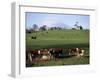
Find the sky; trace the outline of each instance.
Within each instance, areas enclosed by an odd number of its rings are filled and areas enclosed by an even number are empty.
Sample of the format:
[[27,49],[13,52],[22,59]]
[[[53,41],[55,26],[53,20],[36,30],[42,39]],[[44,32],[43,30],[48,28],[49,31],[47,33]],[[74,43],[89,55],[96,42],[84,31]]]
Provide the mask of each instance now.
[[39,13],[31,12],[27,12],[25,13],[25,17],[26,21],[25,19],[26,23],[25,21],[26,27],[27,28],[32,28],[33,23],[34,24],[37,24],[38,26],[39,27],[45,25],[47,25],[49,27],[56,27],[54,26],[60,27],[58,26],[70,28],[74,27],[74,26],[77,21],[79,26],[80,25],[85,29],[89,29],[90,25],[90,16],[88,15],[84,15],[76,14],[78,15],[74,14],[60,14],[56,13],[58,14],[51,13],[53,14],[49,13]]

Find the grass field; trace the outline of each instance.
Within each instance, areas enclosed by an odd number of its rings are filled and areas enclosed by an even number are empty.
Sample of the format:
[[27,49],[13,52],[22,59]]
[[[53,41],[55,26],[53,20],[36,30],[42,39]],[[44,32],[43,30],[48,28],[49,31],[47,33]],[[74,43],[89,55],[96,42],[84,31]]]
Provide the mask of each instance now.
[[[48,31],[46,31],[34,33],[26,33],[26,49],[33,49],[31,50],[38,49],[57,48],[61,48],[65,49],[70,48],[76,48],[76,47],[80,48],[85,49],[85,55],[88,55],[89,57],[89,30],[52,30],[52,31],[50,30]],[[37,62],[32,65],[35,66],[43,66],[58,65],[67,65],[72,64],[70,65],[77,64],[89,64],[89,58],[86,58],[86,57],[80,60],[81,59],[77,59],[74,57],[70,57],[72,58],[63,59],[59,61],[52,60],[48,62],[44,63],[45,62],[38,62],[37,64]],[[35,39],[31,39],[32,36],[37,36],[37,38]]]
[[57,66],[64,65],[62,66],[67,65],[78,65],[82,64],[80,65],[85,64],[89,64],[89,58],[87,57],[81,58],[77,58],[74,56],[75,57],[66,58],[55,60],[45,61],[32,63],[34,64],[31,65],[35,67],[40,66],[49,66],[53,65]]

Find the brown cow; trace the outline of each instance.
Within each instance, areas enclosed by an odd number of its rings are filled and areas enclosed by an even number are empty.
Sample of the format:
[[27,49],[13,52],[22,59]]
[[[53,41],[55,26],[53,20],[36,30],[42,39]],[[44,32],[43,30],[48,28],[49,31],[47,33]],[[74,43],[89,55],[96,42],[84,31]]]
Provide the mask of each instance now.
[[78,57],[82,57],[84,54],[85,50],[78,48],[71,48],[73,49],[69,49],[69,55],[74,55]]

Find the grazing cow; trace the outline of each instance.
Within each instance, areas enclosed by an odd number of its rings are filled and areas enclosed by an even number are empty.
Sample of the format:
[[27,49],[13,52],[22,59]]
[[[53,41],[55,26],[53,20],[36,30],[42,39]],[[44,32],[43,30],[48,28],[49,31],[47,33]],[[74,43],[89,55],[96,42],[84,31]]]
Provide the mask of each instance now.
[[42,51],[38,50],[38,54],[42,53],[40,52]]
[[49,50],[52,56],[50,57],[57,59],[55,58],[59,58],[62,53],[63,50],[60,48],[54,48],[56,49],[53,48],[52,50],[52,48]]
[[50,55],[54,55],[55,51],[55,49],[52,48],[48,51],[52,54]]
[[39,56],[38,51],[39,50],[31,50],[30,52],[32,56],[32,61],[33,61]]
[[42,50],[32,50],[30,51],[32,55],[32,60],[35,61],[46,61],[51,59],[51,55],[49,51],[50,50],[44,49],[40,49]]
[[69,55],[76,55],[78,52],[78,48],[71,48],[73,49],[69,49]]
[[41,55],[41,60],[47,61],[51,59],[51,55],[49,50],[45,49],[43,51],[42,49],[40,53]]
[[44,54],[46,55],[41,55],[43,56],[39,59],[42,61],[47,61],[51,59],[50,55],[48,54]]
[[85,50],[82,49],[82,51],[81,49],[77,55],[78,58],[81,57],[85,56],[84,55]]
[[36,39],[38,37],[34,36],[34,38],[32,35],[31,39]]
[[62,54],[62,49],[61,48],[57,48],[56,50],[55,48],[55,57],[59,58],[58,57]]
[[82,57],[84,54],[85,50],[78,48],[71,48],[73,49],[69,49],[69,55],[74,55],[78,57]]
[[51,48],[50,50],[49,48],[49,52],[51,55],[51,59],[55,58],[54,57],[55,51],[55,49]]
[[38,50],[30,50],[30,53],[33,54],[38,54]]

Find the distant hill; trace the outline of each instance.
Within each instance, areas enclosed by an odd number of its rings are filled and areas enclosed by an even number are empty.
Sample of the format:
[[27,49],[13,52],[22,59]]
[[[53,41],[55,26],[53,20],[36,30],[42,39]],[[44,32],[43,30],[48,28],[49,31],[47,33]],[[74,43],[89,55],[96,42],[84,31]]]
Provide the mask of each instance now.
[[53,23],[55,24],[51,24],[50,27],[59,27],[67,29],[71,29],[72,28],[68,25],[63,23]]

